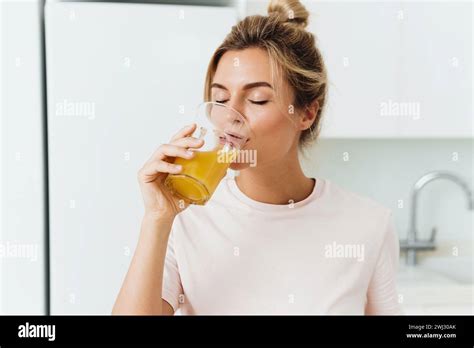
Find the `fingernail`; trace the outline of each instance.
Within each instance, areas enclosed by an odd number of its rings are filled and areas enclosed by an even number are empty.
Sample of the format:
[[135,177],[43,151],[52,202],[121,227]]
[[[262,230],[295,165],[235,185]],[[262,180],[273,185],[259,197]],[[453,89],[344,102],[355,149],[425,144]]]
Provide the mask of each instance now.
[[182,166],[180,165],[175,165],[175,169],[177,170],[181,170],[182,168]]
[[189,150],[186,151],[187,156],[191,156],[194,155],[194,152]]

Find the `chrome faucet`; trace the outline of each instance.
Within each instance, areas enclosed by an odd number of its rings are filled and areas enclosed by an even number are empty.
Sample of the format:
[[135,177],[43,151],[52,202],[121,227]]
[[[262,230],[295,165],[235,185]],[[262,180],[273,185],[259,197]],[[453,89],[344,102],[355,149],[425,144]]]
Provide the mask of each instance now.
[[417,251],[422,250],[436,250],[435,238],[437,230],[434,226],[429,240],[419,240],[417,237],[417,207],[418,197],[422,188],[429,182],[439,179],[447,179],[459,185],[463,189],[467,196],[468,200],[468,209],[473,211],[474,207],[473,194],[468,184],[461,178],[455,174],[444,171],[434,171],[426,174],[419,178],[414,185],[411,196],[411,216],[410,227],[408,233],[407,240],[400,241],[400,248],[402,251],[406,251],[406,261],[408,265],[417,265]]

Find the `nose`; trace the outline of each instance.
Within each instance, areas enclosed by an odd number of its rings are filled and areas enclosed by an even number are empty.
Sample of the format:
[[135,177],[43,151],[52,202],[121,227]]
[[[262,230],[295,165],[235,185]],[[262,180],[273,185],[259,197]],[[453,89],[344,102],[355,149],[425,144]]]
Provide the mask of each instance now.
[[[235,118],[234,123],[236,122],[240,123],[244,121],[247,121],[246,117],[245,117],[241,103],[238,102],[240,101],[235,100],[233,101],[229,100],[228,106],[239,114],[242,118],[242,120],[238,118]],[[230,114],[229,116],[231,116]]]
[[242,120],[239,112],[238,114],[233,110],[238,111],[234,109],[232,110],[225,110],[225,115],[226,123],[229,125],[236,126],[240,126],[241,123],[243,123],[243,118]]
[[227,105],[234,110],[241,114],[240,107],[240,103],[236,100],[229,100],[229,103]]

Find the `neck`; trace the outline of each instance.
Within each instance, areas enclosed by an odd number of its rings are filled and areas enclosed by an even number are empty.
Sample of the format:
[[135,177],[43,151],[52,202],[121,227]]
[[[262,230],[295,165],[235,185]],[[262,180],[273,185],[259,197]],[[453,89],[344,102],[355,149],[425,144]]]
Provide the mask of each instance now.
[[251,167],[247,168],[239,173],[235,180],[238,187],[245,195],[252,199],[263,203],[274,204],[287,204],[303,200],[310,195],[314,188],[314,181],[304,175],[300,165],[297,152],[292,156],[285,156],[285,159],[261,166]]

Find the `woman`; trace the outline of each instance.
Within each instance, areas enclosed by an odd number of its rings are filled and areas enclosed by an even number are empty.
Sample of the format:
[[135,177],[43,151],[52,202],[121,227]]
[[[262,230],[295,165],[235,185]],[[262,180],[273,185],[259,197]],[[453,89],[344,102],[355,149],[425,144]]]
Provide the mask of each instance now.
[[138,176],[145,207],[139,240],[134,256],[113,310],[113,314],[174,314],[179,308],[183,314],[395,314],[400,313],[395,284],[398,259],[398,243],[390,210],[369,199],[344,190],[326,179],[305,177],[300,165],[298,152],[317,137],[327,92],[327,78],[325,66],[312,34],[306,31],[308,12],[298,1],[277,0],[270,3],[267,16],[248,16],[235,26],[211,59],[206,78],[205,99],[225,103],[246,117],[255,137],[247,142],[246,149],[255,149],[258,155],[257,166],[246,163],[232,163],[231,168],[240,171],[236,178],[224,178],[206,206],[185,206],[165,189],[163,183],[168,173],[179,173],[180,168],[171,163],[174,157],[191,158],[187,148],[198,148],[203,145],[201,140],[191,137],[196,125],[191,125],[179,131],[168,144],[161,145],[139,172]]

